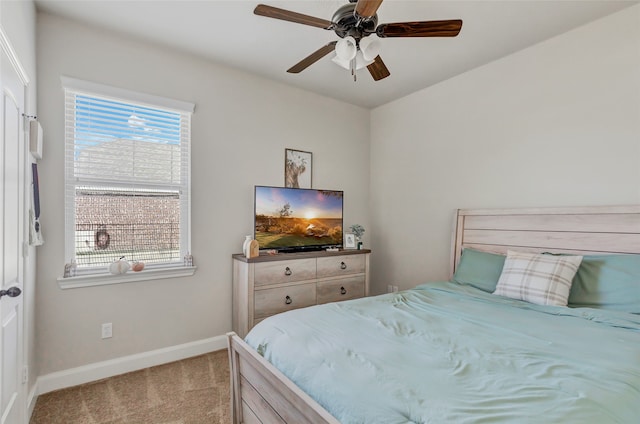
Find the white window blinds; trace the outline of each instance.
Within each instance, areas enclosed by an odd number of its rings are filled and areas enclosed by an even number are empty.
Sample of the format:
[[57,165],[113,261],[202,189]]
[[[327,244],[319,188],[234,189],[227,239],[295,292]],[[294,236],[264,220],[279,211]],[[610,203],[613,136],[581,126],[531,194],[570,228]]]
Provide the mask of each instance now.
[[[148,266],[174,265],[183,263],[183,258],[189,251],[190,235],[189,231],[190,155],[190,126],[191,112],[143,103],[130,99],[136,97],[151,97],[113,89],[129,98],[117,98],[103,94],[104,86],[78,83],[74,80],[65,80],[66,198],[66,255],[77,262],[79,271],[104,271],[109,263],[123,256],[130,261],[142,261]],[[99,93],[86,92],[87,85]],[[168,103],[160,99],[157,103]]]

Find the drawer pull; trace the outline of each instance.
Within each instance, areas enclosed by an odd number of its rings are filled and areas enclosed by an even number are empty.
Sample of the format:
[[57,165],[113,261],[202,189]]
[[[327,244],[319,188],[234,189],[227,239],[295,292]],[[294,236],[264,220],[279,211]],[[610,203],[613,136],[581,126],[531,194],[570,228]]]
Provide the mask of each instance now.
[[344,270],[347,268],[347,265],[343,262],[342,261],[340,267],[343,271]]
[[291,297],[287,295],[285,299],[285,304],[289,305],[290,303],[291,305],[292,301]]
[[341,295],[345,295],[347,292],[347,291],[344,287],[343,285],[340,290]]
[[288,267],[286,267],[284,275],[285,274],[287,276],[293,275],[292,274],[292,272],[290,268]]

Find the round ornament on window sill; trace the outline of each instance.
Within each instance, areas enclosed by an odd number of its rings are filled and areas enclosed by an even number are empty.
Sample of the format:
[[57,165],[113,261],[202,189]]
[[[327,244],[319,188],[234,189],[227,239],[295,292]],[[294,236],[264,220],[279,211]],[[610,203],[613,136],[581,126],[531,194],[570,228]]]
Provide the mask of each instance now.
[[122,274],[126,273],[130,268],[129,262],[125,260],[123,256],[118,260],[117,260],[110,264],[108,269],[110,273],[115,275]]
[[131,267],[132,271],[137,272],[141,271],[144,269],[145,265],[143,262],[137,261],[133,263]]

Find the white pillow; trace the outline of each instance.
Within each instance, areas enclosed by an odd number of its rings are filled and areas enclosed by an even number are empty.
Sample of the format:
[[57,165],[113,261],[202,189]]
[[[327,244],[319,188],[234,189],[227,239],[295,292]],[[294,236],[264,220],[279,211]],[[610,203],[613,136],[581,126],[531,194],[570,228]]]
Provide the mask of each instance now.
[[512,251],[508,251],[504,266],[495,290],[493,294],[543,305],[567,306],[572,281],[582,260],[582,256],[558,256],[546,254],[535,254]]

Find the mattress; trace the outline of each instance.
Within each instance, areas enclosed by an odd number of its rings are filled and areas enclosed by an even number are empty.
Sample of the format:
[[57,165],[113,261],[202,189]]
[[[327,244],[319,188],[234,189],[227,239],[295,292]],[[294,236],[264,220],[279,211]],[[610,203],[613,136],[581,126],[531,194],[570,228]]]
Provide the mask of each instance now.
[[254,327],[244,340],[342,423],[479,423],[484,422],[553,423],[638,423],[640,418],[640,315],[606,310],[535,305],[490,294],[472,287],[449,282],[424,284],[412,290],[295,310],[268,318]]

